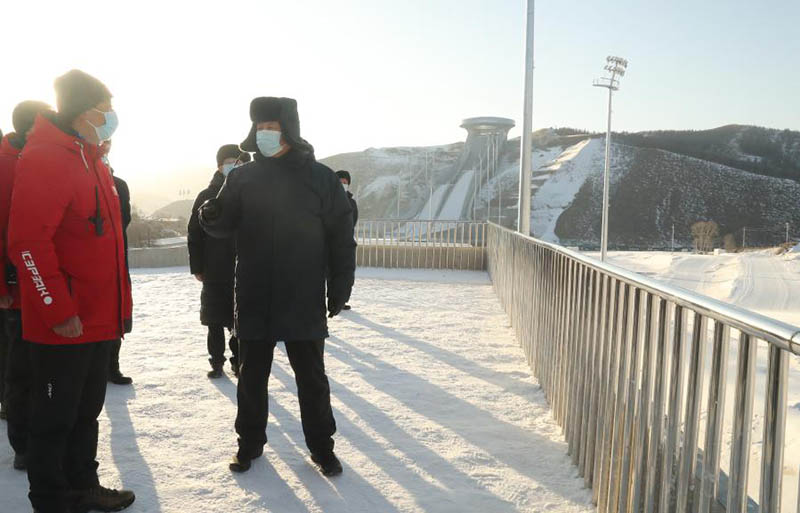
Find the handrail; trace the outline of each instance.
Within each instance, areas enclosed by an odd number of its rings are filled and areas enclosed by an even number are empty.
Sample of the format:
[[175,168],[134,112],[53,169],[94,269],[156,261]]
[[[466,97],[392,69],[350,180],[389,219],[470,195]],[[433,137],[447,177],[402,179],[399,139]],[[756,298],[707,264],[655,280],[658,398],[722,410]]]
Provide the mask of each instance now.
[[755,336],[796,355],[800,355],[800,328],[734,305],[675,286],[648,277],[609,263],[605,263],[581,253],[561,246],[524,235],[490,221],[489,225],[547,248],[576,260],[587,266],[605,273],[638,288],[654,294],[669,296],[669,300],[684,307],[700,312],[705,316],[725,323],[732,327],[752,332]]
[[[531,367],[552,408],[555,419],[561,425],[572,457],[600,512],[709,513],[724,504],[727,512],[778,512],[789,497],[782,493],[789,354],[800,354],[800,328],[598,261],[583,254],[489,223],[487,231],[487,266],[494,286]],[[768,343],[768,363],[763,412],[763,440],[759,446],[751,445],[756,375],[756,361],[759,339]],[[737,345],[731,430],[724,429],[729,349],[733,340]],[[749,457],[756,446],[761,453],[758,505],[748,495]],[[729,476],[725,480],[719,464],[723,446],[730,446]],[[705,362],[710,348],[711,358],[708,380]]]

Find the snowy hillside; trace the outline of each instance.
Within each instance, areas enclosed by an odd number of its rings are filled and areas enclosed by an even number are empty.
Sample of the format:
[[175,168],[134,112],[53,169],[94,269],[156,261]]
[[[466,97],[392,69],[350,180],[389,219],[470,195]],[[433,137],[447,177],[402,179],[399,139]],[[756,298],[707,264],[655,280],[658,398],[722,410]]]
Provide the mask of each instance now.
[[[720,227],[720,239],[730,233],[742,245],[742,229],[748,229],[747,245],[774,245],[783,241],[787,221],[792,235],[800,236],[800,138],[799,133],[737,126],[702,132],[652,132],[617,135],[612,142],[611,199],[609,240],[612,248],[669,248],[673,224],[678,247],[692,246],[691,226],[699,221],[715,221]],[[489,219],[512,228],[516,224],[518,200],[519,138],[504,142],[498,153],[496,163],[481,162],[465,167],[461,155],[468,152],[463,143],[429,148],[387,148],[334,156],[323,161],[333,167],[354,170],[354,190],[365,218]],[[567,130],[541,130],[534,137],[532,185],[532,234],[545,240],[584,247],[598,246],[601,220],[604,137]],[[704,152],[710,160],[692,156]],[[781,176],[795,176],[792,181]],[[799,172],[792,175],[795,164]]]

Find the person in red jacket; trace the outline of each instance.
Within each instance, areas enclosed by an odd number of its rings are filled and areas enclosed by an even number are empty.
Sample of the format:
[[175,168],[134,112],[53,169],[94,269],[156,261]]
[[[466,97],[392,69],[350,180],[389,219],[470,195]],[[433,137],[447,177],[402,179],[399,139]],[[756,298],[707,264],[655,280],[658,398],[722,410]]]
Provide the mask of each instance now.
[[62,513],[72,510],[119,511],[135,500],[134,492],[110,490],[100,485],[97,472],[98,418],[105,400],[110,342],[123,336],[130,319],[132,300],[126,273],[120,206],[110,173],[102,162],[98,145],[112,136],[117,124],[109,90],[101,81],[79,70],[73,70],[55,80],[58,114],[38,116],[17,164],[8,234],[9,254],[16,267],[21,294],[23,338],[30,343],[31,381],[31,414],[27,462],[31,505],[40,513]]
[[30,356],[27,343],[22,339],[19,289],[16,283],[16,270],[9,261],[6,242],[9,213],[17,161],[36,116],[42,113],[51,111],[50,106],[42,102],[26,101],[16,105],[12,115],[13,124],[15,131],[4,138],[0,144],[0,309],[5,321],[5,336],[8,346],[5,362],[0,361],[0,379],[4,379],[4,404],[7,408],[7,431],[9,442],[15,453],[13,465],[16,470],[25,470],[28,433],[28,418],[30,383]]

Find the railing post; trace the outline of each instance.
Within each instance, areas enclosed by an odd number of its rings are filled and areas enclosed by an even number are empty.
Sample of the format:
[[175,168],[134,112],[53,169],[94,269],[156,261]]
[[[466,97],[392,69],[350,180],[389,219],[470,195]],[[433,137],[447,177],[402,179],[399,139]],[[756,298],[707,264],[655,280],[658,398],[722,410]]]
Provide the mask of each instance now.
[[673,336],[668,409],[668,424],[662,469],[660,511],[664,513],[672,510],[672,500],[677,478],[675,470],[675,465],[678,448],[681,423],[681,406],[683,390],[684,364],[683,351],[684,329],[684,311],[682,306],[676,304],[674,318]]
[[760,502],[761,513],[776,513],[780,511],[786,417],[788,378],[788,368],[789,356],[787,352],[775,346],[770,346],[769,353],[764,421],[763,452],[761,475]]
[[702,389],[705,350],[706,342],[706,319],[696,312],[694,317],[690,364],[689,371],[689,382],[687,391],[685,432],[678,477],[677,502],[677,513],[687,513],[691,497],[690,493],[695,489],[695,471],[697,460],[697,452],[699,425],[699,417]]
[[640,381],[641,337],[640,338],[641,296],[641,289],[635,288],[632,308],[630,334],[628,338],[631,353],[629,369],[625,378],[627,382],[627,392],[621,406],[626,409],[622,443],[622,452],[621,467],[618,474],[619,488],[616,510],[621,513],[628,513],[628,509],[631,489],[631,468],[634,452],[638,448],[633,442],[634,425]]
[[709,387],[708,412],[702,476],[699,493],[700,501],[698,513],[710,513],[717,498],[720,452],[722,437],[729,345],[729,328],[718,321],[715,323],[712,364]]
[[664,381],[667,335],[669,329],[667,301],[660,298],[656,352],[656,358],[654,370],[655,374],[655,382],[651,433],[649,442],[647,475],[644,513],[654,513],[659,512],[661,483],[660,475],[661,461],[664,456],[662,429],[664,421]]
[[638,398],[639,407],[637,415],[637,426],[633,445],[637,448],[632,486],[632,496],[628,511],[637,512],[643,510],[647,468],[651,463],[648,452],[649,442],[648,434],[652,423],[652,415],[650,405],[651,401],[653,380],[652,347],[653,318],[655,317],[653,295],[648,293],[646,300],[644,330],[642,374],[642,385]]
[[728,496],[726,513],[747,513],[747,487],[751,438],[751,428],[753,409],[754,377],[757,343],[748,334],[740,333],[735,399],[733,435],[731,447],[731,457]]

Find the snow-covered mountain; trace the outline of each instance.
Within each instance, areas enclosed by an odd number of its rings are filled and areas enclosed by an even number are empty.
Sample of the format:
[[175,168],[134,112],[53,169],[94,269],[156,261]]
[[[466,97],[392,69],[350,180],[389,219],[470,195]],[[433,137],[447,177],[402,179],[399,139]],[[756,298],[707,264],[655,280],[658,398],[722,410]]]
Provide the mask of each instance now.
[[[652,248],[669,246],[673,223],[678,245],[691,245],[691,224],[711,219],[720,225],[720,236],[739,233],[749,228],[748,245],[781,243],[786,223],[790,223],[790,234],[800,234],[800,133],[734,125],[703,132],[652,132],[616,135],[612,142],[610,241],[612,247]],[[322,161],[335,169],[349,169],[353,175],[353,188],[364,219],[388,218],[489,219],[512,228],[516,223],[518,198],[519,138],[502,143],[495,156],[479,161],[463,158],[468,152],[474,156],[476,149],[462,143],[426,148],[389,148],[337,155]],[[599,243],[601,198],[605,137],[598,134],[583,134],[567,129],[546,129],[534,133],[531,227],[534,235],[551,241],[590,247]]]

